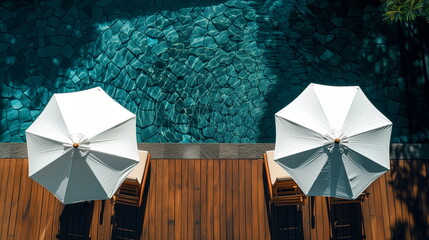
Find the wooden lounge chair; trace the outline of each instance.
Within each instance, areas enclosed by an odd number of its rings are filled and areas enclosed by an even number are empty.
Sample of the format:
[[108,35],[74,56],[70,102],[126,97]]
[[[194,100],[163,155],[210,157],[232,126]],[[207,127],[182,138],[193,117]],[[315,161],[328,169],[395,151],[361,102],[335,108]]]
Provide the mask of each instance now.
[[365,229],[363,224],[363,220],[361,207],[361,203],[368,197],[369,193],[365,190],[355,199],[350,200],[331,197],[327,198],[328,215],[331,228],[330,231],[331,239],[365,239]]
[[146,181],[150,164],[150,154],[146,151],[139,151],[139,155],[140,161],[134,169],[130,173],[124,181],[116,193],[114,197],[114,202],[127,205],[140,207],[142,203],[143,194]]
[[272,204],[276,206],[299,205],[303,205],[306,198],[305,194],[302,191],[296,183],[284,169],[274,161],[274,151],[267,151],[264,155],[264,163],[267,179],[270,198]]

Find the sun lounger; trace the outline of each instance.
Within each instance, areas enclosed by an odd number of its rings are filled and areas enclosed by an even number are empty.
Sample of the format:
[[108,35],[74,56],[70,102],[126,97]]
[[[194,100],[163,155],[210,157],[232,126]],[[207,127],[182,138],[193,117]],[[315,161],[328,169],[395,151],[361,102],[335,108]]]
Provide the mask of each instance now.
[[146,151],[139,151],[139,155],[140,161],[134,169],[130,173],[120,187],[115,195],[114,199],[116,203],[140,207],[142,203],[143,194],[150,163],[150,154]]
[[327,199],[327,203],[328,215],[331,228],[330,233],[331,239],[360,239],[364,238],[365,234],[365,228],[362,222],[363,220],[361,206],[360,204],[368,197],[369,193],[365,189],[356,199],[352,200],[329,197]]
[[298,205],[303,205],[306,197],[305,195],[296,183],[284,169],[274,161],[274,151],[267,151],[264,155],[264,163],[267,179],[269,192],[271,203],[277,206]]

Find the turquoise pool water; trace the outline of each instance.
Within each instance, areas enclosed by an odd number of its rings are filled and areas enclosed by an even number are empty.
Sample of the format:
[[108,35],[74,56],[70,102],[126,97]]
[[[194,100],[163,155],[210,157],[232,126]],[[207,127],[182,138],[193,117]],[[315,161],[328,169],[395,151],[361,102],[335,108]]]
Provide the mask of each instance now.
[[289,103],[311,82],[336,85],[360,85],[374,104],[394,122],[393,142],[410,141],[410,135],[426,139],[428,134],[417,130],[415,134],[410,132],[407,102],[402,95],[407,94],[404,80],[399,70],[399,52],[395,40],[395,29],[383,23],[379,8],[370,4],[351,4],[340,1],[191,1],[102,1],[88,0],[77,3],[63,3],[59,1],[44,1],[26,3],[10,1],[3,2],[0,9],[0,68],[1,102],[0,142],[25,142],[25,130],[39,115],[53,93],[74,91],[100,86],[113,98],[137,115],[137,134],[139,142],[179,142],[183,143],[204,142],[236,143],[275,142],[274,113]]

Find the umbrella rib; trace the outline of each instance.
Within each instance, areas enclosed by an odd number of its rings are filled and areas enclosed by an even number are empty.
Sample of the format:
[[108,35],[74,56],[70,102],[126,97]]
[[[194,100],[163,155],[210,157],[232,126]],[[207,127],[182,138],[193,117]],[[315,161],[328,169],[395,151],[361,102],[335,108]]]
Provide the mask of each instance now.
[[[70,162],[67,174],[68,179],[70,180],[72,170],[73,166],[74,158],[73,156],[71,161],[68,162]],[[64,195],[63,201],[66,202],[67,196],[69,192],[70,194],[69,189],[70,185],[70,181],[67,181],[67,183]]]
[[[95,150],[90,150],[93,152],[94,152],[107,155],[114,156],[114,157],[126,159],[132,160],[136,161],[135,160],[127,157],[121,156],[114,154],[103,152]],[[111,169],[113,168],[111,168],[103,162],[98,159],[99,158],[93,158],[95,159],[100,163],[107,167],[107,168]],[[136,163],[138,163],[137,161]]]
[[369,129],[365,131],[357,133],[353,135],[348,136],[349,138],[361,135],[367,133],[371,131],[378,130],[389,126],[393,124],[389,123],[386,123],[386,124],[375,128]]
[[[372,164],[373,164],[380,168],[385,170],[386,171],[390,170],[384,166],[379,164],[379,163],[373,161],[369,158],[356,151],[352,149],[348,148],[348,151],[354,152],[357,155],[361,156],[366,159],[370,160]],[[357,166],[362,166],[362,165],[354,161],[355,158],[353,158],[349,155],[351,154],[347,154],[351,160]],[[368,188],[368,187],[372,182],[372,181],[368,183],[368,184],[364,189]],[[342,165],[347,173],[347,170],[345,166],[345,164]],[[351,181],[349,181],[350,188],[351,190]],[[356,194],[352,191],[353,196]],[[348,174],[347,174],[348,176],[350,175]],[[343,161],[344,163],[344,160]]]
[[[57,107],[59,112],[60,112],[60,116],[63,123],[64,123],[64,127],[66,128],[66,134],[64,135],[68,136],[70,132],[66,122],[63,116],[64,116],[63,113],[62,109],[59,104],[56,97],[55,98],[55,93],[53,97],[55,99],[55,103]],[[59,130],[62,132],[60,128]],[[56,127],[55,123],[54,126]],[[64,134],[64,132],[62,133]]]
[[[64,151],[61,155],[54,159],[53,159],[47,164],[42,168],[44,168],[48,166],[56,161],[62,157],[66,154],[70,152],[72,149],[68,149]],[[30,177],[35,174],[36,174],[36,172],[31,175],[28,176]]]
[[49,137],[43,136],[42,135],[31,132],[28,132],[27,130],[27,134],[28,134],[42,138],[47,140],[51,140],[50,141],[62,144],[64,143],[61,141],[56,140]]
[[349,147],[348,146],[348,150],[353,152],[364,157],[364,158],[368,159],[373,163],[377,165],[382,168],[386,168],[384,169],[388,170],[386,167],[380,164],[379,163],[372,160],[363,154]]
[[[314,183],[318,181],[317,180],[323,172],[321,170],[315,179],[316,180],[312,183],[312,187],[311,187],[308,192],[312,192],[314,187],[315,187]],[[348,191],[352,194],[352,198],[353,196],[353,192],[349,181],[348,181],[345,187],[346,187]],[[331,197],[332,197],[336,196],[336,192],[333,193],[332,190],[332,188],[330,188],[330,193],[327,194]],[[344,165],[345,164],[341,164],[341,166],[346,174],[347,177],[348,175],[347,171],[346,169]],[[332,181],[332,175],[338,174],[332,171],[332,168],[330,174],[331,175],[330,180]],[[330,163],[331,160],[328,159],[323,166],[322,169],[324,168],[326,164]],[[332,182],[328,182],[329,186],[330,184],[331,186]],[[342,158],[341,161],[343,161]]]
[[304,126],[296,122],[289,119],[287,119],[283,117],[276,115],[278,117],[294,125],[299,126],[303,128],[319,135],[323,137],[323,134],[320,133],[314,130],[309,128],[306,126]]
[[[99,135],[104,133],[109,130],[117,127],[124,124],[129,120],[131,119],[129,118],[126,119],[120,122],[115,125],[111,126],[111,127],[100,132],[95,134],[94,136],[90,137],[91,138],[92,138]],[[135,116],[131,117],[131,118],[135,118],[133,117]]]
[[[115,169],[111,167],[100,159],[101,158],[95,157],[93,153],[92,156],[93,156],[90,160],[95,161],[103,166],[113,172],[115,171]],[[119,158],[132,160],[134,160],[129,158],[108,153],[94,150],[91,151],[94,153],[99,153],[101,154],[113,156]],[[129,169],[133,167],[138,163],[136,161],[136,164],[132,166],[128,166],[124,171],[130,171]],[[108,189],[106,189],[103,187],[102,187],[104,192],[107,194],[109,194]],[[96,177],[96,174],[90,166],[90,164],[88,164],[89,168],[93,173]],[[100,186],[103,186],[99,180]],[[97,178],[96,178],[97,180],[99,179]]]
[[346,186],[345,186],[347,189],[351,194],[351,198],[353,198],[354,194],[352,189],[350,180],[349,177],[349,172],[348,174],[346,167],[345,169],[344,160],[342,159],[340,160],[344,163],[340,165],[343,169],[347,177],[348,180],[349,178],[349,181],[346,182]]
[[319,104],[320,109],[322,109],[323,116],[324,118],[327,122],[330,128],[332,128],[331,124],[332,124],[329,120],[328,116],[327,115],[326,108],[325,110],[324,105],[322,105],[320,98],[320,96],[314,88],[312,88],[310,89],[314,92],[313,93],[317,100],[318,106]]
[[[322,146],[318,146],[313,148],[312,148],[299,152],[286,156],[282,157],[283,158],[287,157],[289,158],[294,156],[297,155],[301,154],[301,153],[309,151],[320,148]],[[274,159],[274,161],[278,162],[280,165],[284,165],[279,162],[277,161],[282,158],[278,158],[280,159]],[[308,166],[311,162],[305,162],[303,163],[308,163],[303,166]],[[324,154],[318,154],[320,156]]]

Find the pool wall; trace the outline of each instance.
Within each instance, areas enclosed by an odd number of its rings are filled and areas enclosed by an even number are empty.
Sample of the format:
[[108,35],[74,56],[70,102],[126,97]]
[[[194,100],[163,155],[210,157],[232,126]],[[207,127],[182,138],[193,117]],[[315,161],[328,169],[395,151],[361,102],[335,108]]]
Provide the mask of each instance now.
[[402,25],[389,25],[382,20],[382,9],[377,1],[330,1],[270,0],[239,1],[142,0],[26,1],[3,1],[0,6],[0,142],[25,142],[25,131],[38,116],[54,93],[75,91],[100,86],[113,98],[137,115],[137,137],[139,142],[150,143],[273,143],[275,139],[274,114],[293,100],[310,83],[337,85],[359,85],[374,105],[394,123],[392,142],[399,143],[428,142],[429,116],[424,110],[428,100],[427,83],[422,80],[422,59],[411,54],[418,43],[413,42],[419,33],[412,24],[408,25],[410,35],[404,35]]

